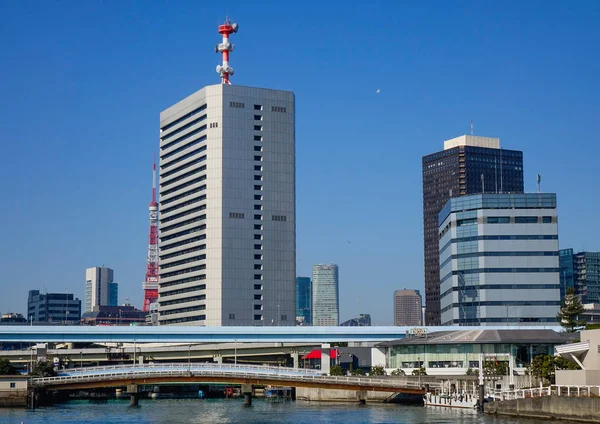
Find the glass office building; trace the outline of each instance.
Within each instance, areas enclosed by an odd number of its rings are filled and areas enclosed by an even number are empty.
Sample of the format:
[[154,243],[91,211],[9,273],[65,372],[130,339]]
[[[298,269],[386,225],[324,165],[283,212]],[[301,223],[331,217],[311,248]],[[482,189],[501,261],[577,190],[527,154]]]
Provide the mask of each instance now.
[[311,281],[310,277],[296,277],[296,319],[298,324],[303,325],[311,325],[312,319],[312,310]]
[[556,208],[556,195],[551,193],[532,193],[528,194],[482,194],[449,199],[439,215],[439,257],[442,325],[517,325],[521,323],[546,325],[555,322],[560,305],[559,261],[558,250],[558,226]]
[[339,272],[337,264],[329,265],[313,265],[312,287],[312,325],[317,326],[339,326]]
[[595,303],[600,303],[600,252],[587,252],[585,251],[574,253],[572,249],[561,249],[560,254],[561,297],[562,300],[567,288],[574,287],[582,302],[586,304]]
[[494,138],[465,135],[444,142],[444,150],[422,157],[423,199],[424,251],[424,273],[425,285],[426,325],[440,325],[440,300],[438,242],[438,214],[449,198],[480,193],[523,193],[523,155],[521,151],[500,149],[500,139]]

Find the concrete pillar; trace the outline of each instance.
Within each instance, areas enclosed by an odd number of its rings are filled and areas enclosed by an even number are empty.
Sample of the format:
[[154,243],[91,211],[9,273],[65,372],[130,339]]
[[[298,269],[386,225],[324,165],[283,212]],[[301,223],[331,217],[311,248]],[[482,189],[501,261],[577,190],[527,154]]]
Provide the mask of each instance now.
[[223,358],[220,356],[216,356],[213,358],[216,363],[218,364],[222,364],[223,362]]
[[139,402],[139,389],[138,385],[134,384],[131,384],[127,386],[127,391],[130,395],[130,406],[135,407],[137,407]]
[[356,392],[357,399],[360,405],[361,404],[366,404],[367,394],[368,393],[364,390],[361,390]]
[[298,369],[299,367],[299,353],[297,352],[291,352],[290,355],[293,363],[293,367],[294,369]]
[[330,373],[330,344],[328,343],[324,343],[323,345],[322,343],[321,356],[321,372],[324,374],[329,375]]
[[252,400],[253,386],[250,384],[243,384],[241,387],[241,391],[244,397],[244,406],[251,406],[252,404]]

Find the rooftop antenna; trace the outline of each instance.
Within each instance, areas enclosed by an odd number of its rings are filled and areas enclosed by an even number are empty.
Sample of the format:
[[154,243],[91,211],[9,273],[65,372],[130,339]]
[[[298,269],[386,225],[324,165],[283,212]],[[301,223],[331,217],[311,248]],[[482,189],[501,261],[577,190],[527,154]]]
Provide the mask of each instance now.
[[537,182],[538,188],[538,193],[542,192],[541,191],[541,175],[539,174],[538,173],[536,178]]
[[470,133],[472,137],[474,134],[474,124],[472,119],[470,122]]
[[222,36],[222,43],[215,46],[215,52],[222,52],[222,65],[217,65],[216,70],[220,76],[223,84],[230,84],[229,77],[234,74],[234,70],[229,64],[229,55],[234,49],[234,45],[230,43],[229,36],[233,33],[237,33],[239,27],[237,23],[232,23],[228,16],[227,16],[224,24],[218,26],[218,31]]

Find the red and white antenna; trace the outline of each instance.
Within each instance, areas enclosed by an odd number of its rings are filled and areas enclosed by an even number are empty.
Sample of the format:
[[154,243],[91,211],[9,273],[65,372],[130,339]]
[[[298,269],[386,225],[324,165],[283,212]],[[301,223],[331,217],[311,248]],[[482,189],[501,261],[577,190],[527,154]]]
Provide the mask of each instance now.
[[150,225],[149,234],[149,239],[145,280],[143,283],[144,295],[143,311],[149,311],[150,304],[155,303],[158,299],[158,211],[158,204],[156,200],[156,158],[155,156],[153,166],[152,199],[149,205],[149,221]]
[[226,18],[225,23],[218,27],[218,32],[223,35],[222,42],[215,47],[215,52],[222,52],[222,65],[218,65],[216,68],[217,73],[221,76],[222,84],[230,84],[229,77],[234,74],[234,70],[229,64],[229,53],[234,50],[234,45],[229,42],[229,35],[233,33],[237,33],[239,27],[237,23],[232,23],[229,18]]

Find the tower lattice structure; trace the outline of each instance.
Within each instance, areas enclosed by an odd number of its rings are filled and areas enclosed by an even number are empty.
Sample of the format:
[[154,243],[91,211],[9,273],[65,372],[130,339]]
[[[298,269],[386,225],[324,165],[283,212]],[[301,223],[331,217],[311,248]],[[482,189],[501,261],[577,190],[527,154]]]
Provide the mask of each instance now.
[[153,169],[152,200],[149,205],[149,238],[147,258],[147,264],[145,278],[143,285],[144,294],[143,311],[150,311],[150,305],[158,300],[158,283],[159,277],[158,268],[158,204],[156,200],[156,163],[154,160]]

